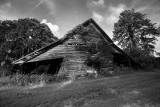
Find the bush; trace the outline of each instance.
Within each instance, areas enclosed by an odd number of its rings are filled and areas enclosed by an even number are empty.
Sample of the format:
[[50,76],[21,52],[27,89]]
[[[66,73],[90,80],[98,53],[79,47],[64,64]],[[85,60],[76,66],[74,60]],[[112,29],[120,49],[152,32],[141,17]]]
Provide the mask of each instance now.
[[61,75],[52,75],[46,74],[38,75],[34,74],[30,75],[20,74],[16,73],[18,74],[11,75],[6,77],[2,77],[2,78],[6,78],[8,79],[3,79],[3,81],[0,81],[0,86],[8,85],[21,86],[25,86],[33,84],[38,84],[42,82],[49,83],[47,84],[51,83],[64,81],[68,79],[68,78],[65,74]]
[[50,83],[56,82],[56,75],[43,74],[42,79],[44,82],[49,84]]
[[119,75],[124,75],[131,74],[137,72],[141,72],[141,70],[135,70],[129,67],[119,66],[114,66],[112,67],[104,68],[102,69],[98,72],[100,77],[114,76]]
[[61,74],[54,75],[48,74],[43,74],[42,77],[44,82],[47,83],[61,82],[69,79],[69,77],[68,77],[66,76],[68,75],[64,74],[59,75]]
[[130,74],[136,72],[136,71],[129,67],[125,67],[121,66],[123,67],[115,66],[114,69],[114,75],[125,75]]
[[55,75],[56,77],[56,81],[59,82],[64,81],[69,79],[69,76],[68,78],[67,74],[59,74]]
[[103,68],[99,71],[99,75],[103,76],[101,77],[106,76],[111,76],[115,74],[110,72],[110,71],[114,71],[114,68],[113,67],[109,67],[107,68]]
[[15,74],[11,76],[10,75],[9,85],[13,85],[24,86],[32,84],[36,84],[41,82],[42,80],[43,82],[42,77],[43,76],[35,75],[29,75],[19,74]]
[[95,79],[96,78],[94,73],[86,73],[86,75],[85,75],[87,79]]
[[9,70],[5,68],[0,67],[0,77],[2,77],[7,76],[11,74],[10,70]]

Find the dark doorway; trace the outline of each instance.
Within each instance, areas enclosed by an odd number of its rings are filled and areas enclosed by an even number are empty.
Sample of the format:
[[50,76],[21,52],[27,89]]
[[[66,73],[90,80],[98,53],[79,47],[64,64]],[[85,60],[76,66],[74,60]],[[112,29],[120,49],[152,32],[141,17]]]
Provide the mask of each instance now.
[[58,59],[53,59],[50,63],[49,68],[47,73],[50,74],[58,74],[59,70],[60,70],[63,59],[64,58],[56,58]]
[[42,60],[44,61],[31,62],[25,63],[22,65],[18,65],[20,66],[16,65],[14,67],[14,71],[19,71],[24,74],[30,74],[28,73],[36,74],[40,74],[44,73],[49,74],[57,74],[61,67],[61,66],[63,59],[64,58],[56,58],[56,59]]

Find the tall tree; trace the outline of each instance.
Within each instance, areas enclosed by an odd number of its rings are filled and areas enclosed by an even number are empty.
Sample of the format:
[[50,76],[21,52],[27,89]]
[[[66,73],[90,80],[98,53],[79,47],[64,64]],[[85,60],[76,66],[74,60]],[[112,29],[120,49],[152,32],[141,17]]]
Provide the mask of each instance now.
[[37,49],[47,45],[57,40],[58,38],[54,36],[51,32],[51,31],[46,24],[41,24],[37,19],[31,18],[23,18],[25,19],[11,20],[0,21],[0,63],[4,62],[3,63],[3,64],[8,62],[8,64],[12,63],[10,62],[17,59]]
[[122,12],[120,14],[118,22],[114,24],[113,39],[113,41],[118,41],[118,45],[119,45],[129,54],[134,58],[138,60],[140,58],[148,56],[153,56],[155,45],[155,41],[158,39],[155,37],[159,36],[159,32],[157,26],[156,28],[156,23],[152,23],[150,19],[146,18],[146,14],[142,14],[141,12],[137,12],[133,9],[129,10],[125,10]]

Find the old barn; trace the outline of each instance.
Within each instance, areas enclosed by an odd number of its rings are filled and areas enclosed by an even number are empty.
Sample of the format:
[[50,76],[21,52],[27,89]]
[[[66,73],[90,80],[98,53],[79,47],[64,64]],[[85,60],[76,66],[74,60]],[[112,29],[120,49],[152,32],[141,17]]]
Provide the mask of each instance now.
[[139,64],[133,60],[129,56],[113,43],[113,42],[109,37],[93,19],[89,19],[76,27],[65,35],[64,37],[56,42],[35,51],[13,62],[13,71],[15,72],[28,73],[34,72],[39,73],[47,73],[51,74],[64,73],[71,76],[75,75],[84,74],[89,69],[94,69],[99,72],[101,72],[105,68],[107,73],[107,68],[110,68],[114,66],[114,65],[121,66],[121,65],[130,67],[135,68],[135,69],[139,67]]

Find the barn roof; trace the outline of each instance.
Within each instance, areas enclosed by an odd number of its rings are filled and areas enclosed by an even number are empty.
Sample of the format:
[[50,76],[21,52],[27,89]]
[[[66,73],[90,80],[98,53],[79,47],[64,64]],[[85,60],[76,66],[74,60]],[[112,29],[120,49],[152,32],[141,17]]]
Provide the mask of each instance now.
[[[62,39],[60,39],[57,41],[45,47],[39,49],[19,59],[13,62],[12,64],[21,64],[25,63],[30,62],[38,61],[46,59],[46,60],[50,58],[50,59],[53,58],[52,59],[56,58],[54,56],[54,54],[51,56],[53,57],[48,57],[49,54],[52,53],[54,53],[54,50],[56,47],[57,46],[63,44],[63,42],[64,42],[71,37],[68,36],[63,37]],[[126,53],[113,43],[113,42],[110,38],[102,29],[92,18],[89,19],[81,24],[83,26],[88,26],[91,22],[101,34],[102,38],[107,42],[109,42],[110,45],[117,51],[118,51],[125,60],[129,60],[135,63],[136,63],[133,59],[126,54]],[[45,58],[46,57],[48,58]]]

